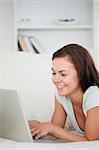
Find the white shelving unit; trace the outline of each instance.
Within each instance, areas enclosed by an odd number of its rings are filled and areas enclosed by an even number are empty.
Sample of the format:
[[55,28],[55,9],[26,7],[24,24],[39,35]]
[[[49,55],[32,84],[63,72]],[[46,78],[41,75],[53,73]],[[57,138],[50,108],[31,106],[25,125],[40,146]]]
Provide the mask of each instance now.
[[0,0],[0,52],[7,52],[11,51],[10,52],[14,51],[16,46],[15,47],[16,43],[16,37],[15,33],[16,35],[15,20],[15,12],[14,14],[15,10],[14,12],[15,8],[15,1],[13,0]]
[[[20,32],[20,34],[30,36],[34,36],[39,41],[46,50],[48,52],[52,52],[69,43],[77,43],[89,49],[94,49],[94,39],[93,41],[94,36],[93,15],[93,5],[94,1],[92,0],[17,0],[16,3],[16,24],[17,22],[16,29],[17,36]],[[57,20],[61,18],[67,18],[65,19],[71,18],[75,19],[79,23],[72,25],[61,25],[57,23]]]
[[41,27],[37,26],[39,27],[35,26],[18,26],[17,29],[20,30],[63,30],[74,29],[75,30],[76,29],[81,29],[82,30],[87,29],[85,30],[89,29],[93,29],[93,26],[91,25],[81,25],[77,26],[73,25],[71,26],[67,25],[69,26],[39,26]]

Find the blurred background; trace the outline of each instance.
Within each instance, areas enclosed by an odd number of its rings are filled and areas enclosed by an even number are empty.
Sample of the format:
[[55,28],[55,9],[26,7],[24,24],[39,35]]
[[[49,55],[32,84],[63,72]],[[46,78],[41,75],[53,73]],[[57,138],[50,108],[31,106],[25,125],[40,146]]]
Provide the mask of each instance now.
[[94,58],[98,68],[99,68],[99,60],[98,62],[99,51],[99,0],[0,0],[0,52],[22,52],[23,50],[23,54],[24,56],[24,52],[30,52],[34,54],[51,53],[52,53],[63,46],[69,43],[76,43],[81,45],[89,50],[92,54]]

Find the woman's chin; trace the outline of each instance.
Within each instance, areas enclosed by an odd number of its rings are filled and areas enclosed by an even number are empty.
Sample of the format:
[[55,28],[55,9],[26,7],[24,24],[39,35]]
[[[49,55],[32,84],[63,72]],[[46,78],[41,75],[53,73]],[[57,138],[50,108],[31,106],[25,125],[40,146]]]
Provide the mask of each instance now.
[[66,96],[66,93],[59,91],[58,90],[58,95],[62,96]]

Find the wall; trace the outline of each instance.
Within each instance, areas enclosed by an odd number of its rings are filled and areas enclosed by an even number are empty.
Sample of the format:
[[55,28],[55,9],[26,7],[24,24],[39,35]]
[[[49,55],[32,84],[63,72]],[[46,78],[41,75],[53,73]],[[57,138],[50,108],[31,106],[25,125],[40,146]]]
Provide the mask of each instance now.
[[14,19],[15,21],[14,6],[14,1],[12,0],[7,1],[9,0],[0,0],[0,51],[5,51],[3,52],[8,51],[14,51],[15,47],[15,23]]
[[94,43],[95,47],[94,45],[96,52],[95,50],[96,57],[96,61],[99,69],[99,1],[98,0],[94,0]]

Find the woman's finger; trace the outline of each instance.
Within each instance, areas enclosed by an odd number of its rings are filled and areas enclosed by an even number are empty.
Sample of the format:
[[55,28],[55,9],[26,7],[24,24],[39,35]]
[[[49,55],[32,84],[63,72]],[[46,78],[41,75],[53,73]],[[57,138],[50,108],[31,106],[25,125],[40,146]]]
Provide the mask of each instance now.
[[31,132],[33,137],[34,136],[35,136],[40,133],[40,130],[37,128],[33,128]]
[[44,132],[39,132],[35,137],[35,139],[38,139],[44,136],[45,135]]

